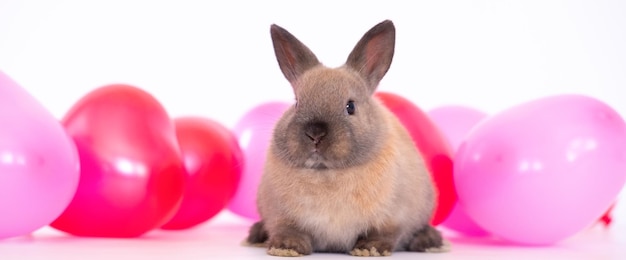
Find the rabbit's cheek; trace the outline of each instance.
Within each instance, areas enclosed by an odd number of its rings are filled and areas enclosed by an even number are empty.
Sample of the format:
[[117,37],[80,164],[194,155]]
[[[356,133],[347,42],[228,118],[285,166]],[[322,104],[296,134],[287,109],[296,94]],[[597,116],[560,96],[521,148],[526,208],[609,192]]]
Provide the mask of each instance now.
[[351,140],[347,138],[343,138],[339,139],[338,137],[338,141],[334,144],[332,151],[333,149],[333,154],[338,158],[349,158],[353,156],[354,156],[353,145],[351,145]]

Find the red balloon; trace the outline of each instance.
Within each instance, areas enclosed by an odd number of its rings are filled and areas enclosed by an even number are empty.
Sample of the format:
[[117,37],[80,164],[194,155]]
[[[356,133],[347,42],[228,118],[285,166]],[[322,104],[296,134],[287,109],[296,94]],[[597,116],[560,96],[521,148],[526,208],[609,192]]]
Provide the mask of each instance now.
[[602,217],[598,220],[601,223],[606,227],[610,226],[612,222],[612,211],[615,206],[615,204],[612,204]]
[[208,119],[193,117],[183,117],[174,120],[178,140],[187,174],[187,181],[182,204],[175,216],[167,223],[161,229],[178,230],[193,227],[210,219],[226,207],[236,191],[242,171],[243,155],[234,133],[217,122]]
[[173,124],[165,110],[156,99],[146,92],[133,86],[123,85],[109,85],[90,92],[74,105],[62,121],[67,131],[76,143],[79,153],[81,168],[81,174],[77,193],[64,213],[50,225],[57,229],[77,236],[120,237],[136,237],[164,224],[173,216],[181,203],[185,181],[185,174]]
[[394,113],[409,132],[418,149],[421,153],[428,169],[429,169],[438,193],[436,209],[431,220],[431,224],[438,225],[446,219],[456,202],[457,198],[453,177],[453,165],[451,148],[444,136],[437,127],[423,111],[410,101],[398,95],[385,92],[377,92],[375,95],[382,103]]

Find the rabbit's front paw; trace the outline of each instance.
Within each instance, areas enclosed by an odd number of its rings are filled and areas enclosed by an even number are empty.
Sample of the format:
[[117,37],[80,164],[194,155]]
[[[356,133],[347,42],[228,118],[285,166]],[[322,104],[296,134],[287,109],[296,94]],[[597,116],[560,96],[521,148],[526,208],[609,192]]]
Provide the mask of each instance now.
[[379,247],[373,246],[367,247],[367,245],[366,244],[363,248],[359,247],[355,247],[350,253],[351,255],[356,256],[391,256],[391,250],[386,249],[382,249]]
[[389,230],[385,230],[381,232],[381,230],[371,230],[366,234],[360,236],[350,254],[354,256],[390,256],[394,249],[394,242],[397,235],[393,228]]
[[312,253],[312,245],[311,240],[307,237],[302,235],[298,235],[291,233],[293,234],[280,234],[270,239],[267,254],[275,256],[283,256],[292,257],[299,256],[308,255]]

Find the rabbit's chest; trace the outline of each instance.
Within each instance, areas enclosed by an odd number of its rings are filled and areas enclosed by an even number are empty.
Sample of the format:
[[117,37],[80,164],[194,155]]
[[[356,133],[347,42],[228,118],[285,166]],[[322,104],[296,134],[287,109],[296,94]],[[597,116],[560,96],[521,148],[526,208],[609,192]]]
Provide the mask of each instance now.
[[320,250],[348,250],[352,248],[359,235],[365,232],[384,217],[385,207],[385,197],[377,193],[374,187],[366,188],[354,183],[339,182],[325,185],[323,189],[316,188],[312,189],[305,188],[300,191],[298,203],[294,208],[299,209],[293,212],[299,216],[295,218],[301,220],[299,224],[312,234],[315,247]]

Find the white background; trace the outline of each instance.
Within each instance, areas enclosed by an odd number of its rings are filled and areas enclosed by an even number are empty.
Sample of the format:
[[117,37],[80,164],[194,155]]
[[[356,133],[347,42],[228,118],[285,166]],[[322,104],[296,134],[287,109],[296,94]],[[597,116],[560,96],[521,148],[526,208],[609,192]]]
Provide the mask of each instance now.
[[[17,81],[57,117],[61,118],[78,99],[95,88],[112,83],[126,83],[142,88],[156,97],[172,116],[197,115],[214,119],[231,128],[249,108],[264,102],[276,100],[292,101],[292,93],[275,60],[269,33],[269,24],[276,23],[287,29],[311,48],[322,62],[330,66],[340,66],[356,42],[372,26],[385,19],[393,20],[397,29],[396,53],[392,67],[378,89],[404,95],[425,110],[449,104],[466,105],[491,114],[518,103],[553,94],[580,93],[600,99],[625,116],[626,110],[626,1],[307,1],[134,1],[128,0],[86,1],[0,0],[0,69]],[[615,212],[616,226],[621,227],[626,220],[626,207],[619,204]]]

